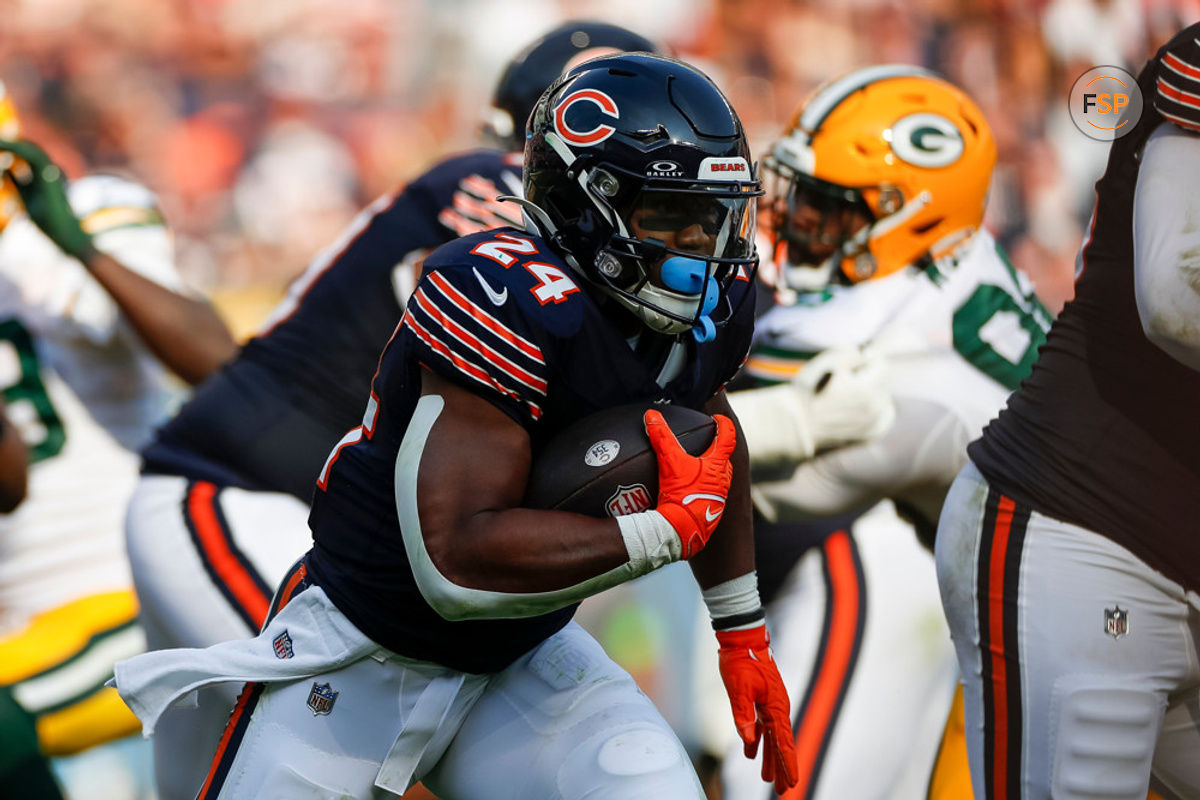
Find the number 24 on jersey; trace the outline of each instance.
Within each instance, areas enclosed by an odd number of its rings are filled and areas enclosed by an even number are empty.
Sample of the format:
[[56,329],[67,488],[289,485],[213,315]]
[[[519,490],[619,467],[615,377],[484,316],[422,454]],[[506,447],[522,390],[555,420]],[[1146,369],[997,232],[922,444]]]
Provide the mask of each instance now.
[[527,259],[538,254],[537,247],[532,240],[514,234],[498,233],[495,238],[475,246],[470,252],[490,259],[507,268],[519,264],[538,281],[530,290],[541,305],[564,302],[570,294],[579,291],[579,287],[561,267]]

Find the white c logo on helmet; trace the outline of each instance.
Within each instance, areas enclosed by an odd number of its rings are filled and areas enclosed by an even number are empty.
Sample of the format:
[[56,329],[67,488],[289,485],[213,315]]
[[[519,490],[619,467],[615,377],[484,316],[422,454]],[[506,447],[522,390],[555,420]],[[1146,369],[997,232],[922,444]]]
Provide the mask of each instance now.
[[555,130],[561,138],[571,144],[579,146],[589,146],[597,144],[615,133],[615,127],[600,123],[588,131],[576,131],[566,123],[565,116],[568,108],[576,102],[588,101],[596,104],[602,113],[615,119],[619,117],[619,111],[614,101],[606,94],[596,89],[581,89],[570,94],[561,101],[554,111],[554,122]]
[[935,168],[948,166],[958,160],[962,154],[965,146],[961,132],[950,120],[938,114],[923,112],[903,117],[892,125],[890,143],[892,151],[903,161],[920,167]]

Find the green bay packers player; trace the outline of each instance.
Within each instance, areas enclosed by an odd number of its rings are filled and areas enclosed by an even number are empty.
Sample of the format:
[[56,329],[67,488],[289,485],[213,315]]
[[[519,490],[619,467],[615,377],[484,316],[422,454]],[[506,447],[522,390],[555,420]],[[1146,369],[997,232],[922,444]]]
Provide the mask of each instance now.
[[[822,86],[801,106],[766,158],[767,224],[774,246],[764,272],[773,274],[783,303],[761,316],[746,371],[759,387],[730,394],[742,422],[755,469],[757,507],[767,516],[756,528],[758,563],[774,565],[767,610],[775,652],[792,698],[799,779],[786,798],[925,798],[956,683],[953,649],[941,611],[929,544],[947,488],[966,459],[965,449],[1028,371],[1050,321],[1047,313],[980,223],[997,151],[987,122],[966,93],[929,72],[908,66],[886,65],[859,70]],[[872,368],[881,358],[896,410],[890,425],[865,442],[827,449],[809,433],[813,399],[837,395],[857,373]],[[736,800],[773,797],[735,757],[724,759],[724,796]],[[969,785],[960,778],[936,797],[969,797]],[[966,767],[961,738],[944,764]]]
[[202,378],[235,350],[221,320],[206,302],[187,293],[174,269],[171,239],[150,192],[137,184],[112,176],[90,176],[67,185],[58,167],[35,144],[22,139],[14,106],[0,83],[0,331],[0,395],[28,453],[28,485],[24,500],[14,512],[0,517],[0,726],[6,733],[0,753],[0,786],[21,787],[19,797],[55,796],[52,782],[33,789],[37,755],[66,756],[135,732],[139,726],[112,690],[102,688],[115,660],[145,648],[122,538],[124,505],[137,480],[137,460],[133,452],[165,414],[173,389],[163,364],[189,381]]

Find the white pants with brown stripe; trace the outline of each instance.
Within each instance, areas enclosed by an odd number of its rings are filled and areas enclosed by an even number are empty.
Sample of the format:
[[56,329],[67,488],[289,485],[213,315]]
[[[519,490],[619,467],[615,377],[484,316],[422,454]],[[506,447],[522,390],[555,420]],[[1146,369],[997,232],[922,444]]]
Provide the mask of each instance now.
[[969,463],[955,481],[941,515],[936,555],[939,584],[963,676],[966,711],[966,734],[975,796],[980,800],[1144,800],[1149,786],[1166,798],[1200,798],[1200,612],[1183,588],[1151,568],[1125,548],[1094,532],[1038,514],[993,489]]
[[[180,647],[201,647],[258,634],[277,584],[293,563],[311,547],[311,534],[307,525],[308,507],[291,495],[272,492],[255,492],[172,476],[146,475],[141,477],[127,509],[126,540],[141,612],[140,617],[150,650]],[[156,776],[160,800],[192,800],[204,779],[203,759],[184,758],[202,748],[211,753],[235,700],[238,688],[229,684],[200,692],[200,713],[168,712],[154,737]],[[184,768],[197,762],[197,770]]]
[[[953,651],[940,606],[931,553],[920,545],[910,525],[898,517],[891,502],[883,502],[856,520],[848,531],[839,531],[804,555],[767,611],[775,657],[790,694],[801,781],[784,796],[789,800],[924,800],[957,680]],[[757,764],[741,757],[741,742],[733,742],[723,762],[722,779],[725,800],[767,800],[777,795],[762,781]]]

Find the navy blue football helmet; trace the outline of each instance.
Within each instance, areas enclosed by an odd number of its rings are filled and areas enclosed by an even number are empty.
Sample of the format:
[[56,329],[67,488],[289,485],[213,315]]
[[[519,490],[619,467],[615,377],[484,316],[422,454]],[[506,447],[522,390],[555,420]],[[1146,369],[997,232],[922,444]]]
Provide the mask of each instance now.
[[634,314],[644,325],[662,334],[679,334],[690,329],[703,342],[732,314],[728,295],[731,284],[738,276],[752,280],[757,261],[754,244],[756,198],[762,194],[742,124],[726,98],[707,76],[688,64],[668,57],[637,53],[600,57],[577,66],[547,89],[530,115],[525,153],[524,186],[526,214],[539,231],[579,273]]

